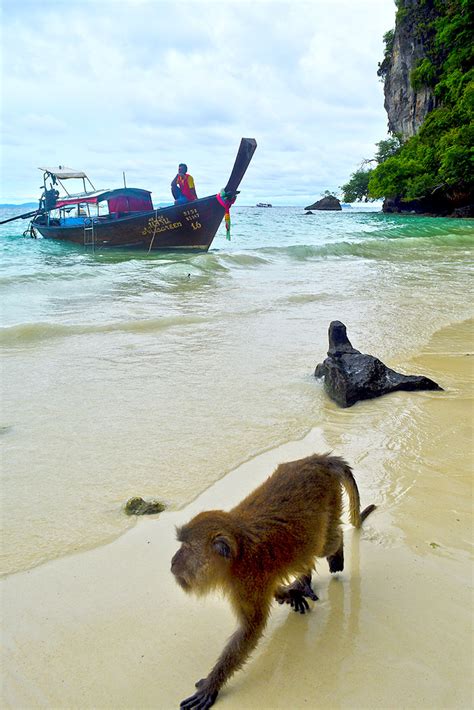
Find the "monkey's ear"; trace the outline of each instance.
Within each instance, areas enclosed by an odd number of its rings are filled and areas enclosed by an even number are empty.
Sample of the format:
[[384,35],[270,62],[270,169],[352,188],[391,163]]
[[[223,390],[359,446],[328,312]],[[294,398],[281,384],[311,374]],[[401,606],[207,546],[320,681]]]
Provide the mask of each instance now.
[[223,535],[217,535],[214,539],[212,544],[215,551],[220,555],[225,558],[230,559],[233,554],[233,546],[231,540],[227,537]]

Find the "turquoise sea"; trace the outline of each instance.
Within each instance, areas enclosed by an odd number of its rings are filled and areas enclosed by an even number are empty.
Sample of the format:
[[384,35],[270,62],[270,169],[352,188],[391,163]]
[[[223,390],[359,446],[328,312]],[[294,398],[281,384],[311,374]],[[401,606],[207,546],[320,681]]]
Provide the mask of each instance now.
[[[243,461],[287,441],[300,438],[335,412],[313,374],[315,365],[325,358],[329,321],[342,319],[354,346],[393,365],[408,360],[442,327],[471,318],[470,284],[474,238],[473,221],[390,215],[356,208],[307,216],[302,208],[256,208],[235,206],[232,211],[232,242],[226,241],[222,226],[208,254],[153,255],[125,252],[96,252],[21,235],[27,224],[19,220],[0,227],[1,271],[0,275],[2,368],[1,407],[3,574],[26,569],[50,559],[111,540],[136,522],[123,514],[122,505],[133,495],[162,498],[172,509],[181,507]],[[0,220],[13,212],[0,209]]]

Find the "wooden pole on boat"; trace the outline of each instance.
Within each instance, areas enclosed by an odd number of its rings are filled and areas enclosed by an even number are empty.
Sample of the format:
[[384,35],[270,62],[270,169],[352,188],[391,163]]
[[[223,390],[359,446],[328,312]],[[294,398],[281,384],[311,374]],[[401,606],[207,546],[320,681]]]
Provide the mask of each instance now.
[[30,211],[30,212],[15,216],[2,221],[0,221],[0,225],[3,224],[20,219],[24,219],[35,216],[44,212],[44,210],[33,210],[35,211]]
[[125,171],[123,171],[123,179],[125,189],[127,187],[126,184]]

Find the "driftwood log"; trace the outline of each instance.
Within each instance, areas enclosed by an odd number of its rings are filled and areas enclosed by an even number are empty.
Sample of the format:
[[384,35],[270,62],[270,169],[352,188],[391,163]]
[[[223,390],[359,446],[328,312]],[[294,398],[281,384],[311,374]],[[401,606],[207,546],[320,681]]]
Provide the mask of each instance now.
[[388,367],[377,358],[360,352],[353,347],[347,336],[345,325],[339,321],[332,321],[329,327],[329,344],[328,357],[315,368],[315,377],[324,379],[324,388],[329,397],[341,407],[347,408],[362,400],[375,398],[391,392],[403,390],[407,391],[424,390],[443,390],[440,386],[428,377],[413,375],[405,375],[397,372]]

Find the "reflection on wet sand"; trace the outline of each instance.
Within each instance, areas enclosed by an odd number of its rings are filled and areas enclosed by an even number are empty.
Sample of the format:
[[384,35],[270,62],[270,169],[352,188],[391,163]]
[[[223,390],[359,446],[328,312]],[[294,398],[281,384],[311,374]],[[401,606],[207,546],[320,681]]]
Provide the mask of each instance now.
[[313,578],[313,586],[319,597],[319,601],[311,604],[311,611],[304,615],[275,606],[272,611],[273,615],[261,651],[243,672],[235,676],[228,688],[221,694],[231,703],[228,707],[251,708],[255,697],[260,697],[259,706],[266,708],[288,708],[289,697],[298,677],[297,688],[292,707],[299,708],[308,702],[310,707],[338,707],[336,688],[347,685],[347,674],[351,674],[350,664],[345,661],[358,653],[367,636],[361,625],[361,604],[360,543],[362,532],[349,529],[345,531],[345,550],[346,560],[344,572],[329,576],[326,560],[318,560],[317,571]]

